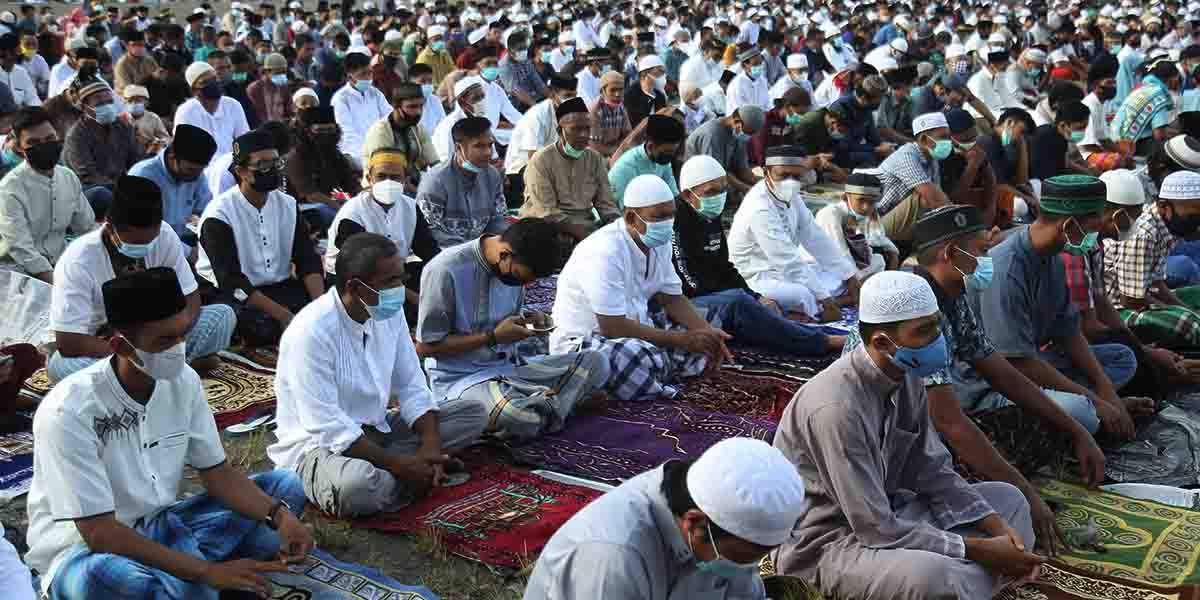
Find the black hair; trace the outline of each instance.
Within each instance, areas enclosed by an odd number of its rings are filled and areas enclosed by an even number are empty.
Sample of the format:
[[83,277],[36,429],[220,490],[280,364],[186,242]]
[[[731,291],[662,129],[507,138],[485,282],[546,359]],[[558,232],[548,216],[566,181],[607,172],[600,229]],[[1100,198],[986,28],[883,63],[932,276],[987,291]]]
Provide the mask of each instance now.
[[136,198],[126,194],[114,194],[112,202],[107,212],[107,220],[115,229],[123,229],[129,227],[138,228],[159,227],[163,219],[163,209],[161,197],[151,203],[144,198]]
[[858,326],[861,340],[864,345],[869,345],[871,338],[876,331],[881,331],[888,335],[894,339],[897,328],[897,323],[875,324],[864,322],[860,320]]
[[333,61],[325,64],[320,71],[320,80],[323,82],[341,82],[344,78],[345,74],[340,62]]
[[351,280],[358,279],[364,282],[374,276],[379,260],[391,257],[398,253],[398,248],[395,242],[382,235],[366,232],[361,232],[351,236],[341,244],[336,261],[336,289],[343,293]]
[[1106,54],[1095,60],[1090,64],[1088,74],[1088,88],[1092,87],[1101,80],[1115,77],[1119,69],[1118,63],[1115,57],[1110,54]]
[[168,71],[174,73],[180,73],[184,71],[186,66],[183,56],[173,53],[165,53],[161,60],[159,62],[159,66]]
[[248,51],[239,48],[230,53],[230,59],[231,65],[241,65],[255,62],[252,56]]
[[408,73],[410,81],[411,80],[426,74],[432,74],[432,69],[429,65],[422,63],[416,63],[410,67]]
[[[937,262],[937,256],[945,245],[953,242],[956,238],[952,238],[934,244],[918,252],[917,259],[919,265],[923,267],[927,267]],[[864,336],[863,340],[870,339]]]
[[347,54],[344,60],[345,66],[347,72],[354,72],[369,66],[371,60],[366,55],[356,52]]
[[1156,77],[1165,83],[1169,80],[1179,78],[1179,73],[1174,63],[1166,60],[1158,62],[1151,70],[1151,73]]
[[44,123],[52,123],[49,115],[43,107],[25,107],[18,110],[13,118],[11,132],[19,145],[22,132],[27,131]]
[[[687,473],[696,460],[671,460],[662,465],[663,475],[660,490],[667,502],[668,507],[676,517],[681,518],[689,510],[700,510],[690,495],[687,485]],[[709,519],[710,531],[714,539],[719,539],[733,536]]]
[[1014,120],[1025,125],[1026,129],[1030,132],[1036,129],[1036,125],[1027,110],[1023,108],[1010,108],[1004,110],[998,118],[997,123],[1000,124],[1010,120]]
[[465,142],[466,140],[482,136],[488,132],[491,128],[491,121],[484,117],[468,117],[455,122],[451,130],[452,139],[455,144]]
[[298,50],[303,48],[307,45],[311,43],[315,44],[317,42],[311,36],[307,35],[297,35],[294,40],[293,43],[294,48]]
[[1056,112],[1055,123],[1076,123],[1089,120],[1090,115],[1090,109],[1080,101],[1069,101],[1059,105]]
[[1074,101],[1082,101],[1084,94],[1083,90],[1073,82],[1063,81],[1058,81],[1051,85],[1047,95],[1049,106],[1053,109],[1062,105]]
[[514,259],[532,270],[535,277],[541,278],[550,275],[561,262],[563,250],[557,227],[549,222],[539,218],[523,218],[512,224],[501,236],[501,240],[511,247]]
[[273,140],[273,146],[281,157],[285,155],[290,151],[292,143],[290,129],[287,124],[281,121],[270,121],[260,125],[257,129],[271,136]]

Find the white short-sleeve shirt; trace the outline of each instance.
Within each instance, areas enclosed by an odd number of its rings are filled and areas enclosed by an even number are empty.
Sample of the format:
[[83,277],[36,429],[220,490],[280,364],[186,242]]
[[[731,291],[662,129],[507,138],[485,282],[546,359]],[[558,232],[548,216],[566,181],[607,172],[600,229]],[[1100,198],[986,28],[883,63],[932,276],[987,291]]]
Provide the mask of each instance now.
[[653,248],[648,256],[638,247],[628,232],[624,220],[617,220],[603,227],[583,240],[574,250],[558,280],[558,291],[552,313],[557,328],[550,336],[551,354],[560,354],[577,350],[575,342],[598,330],[597,315],[622,316],[649,326],[654,325],[649,317],[648,302],[654,294],[682,295],[682,283],[671,262],[672,247],[668,244]]
[[112,360],[102,360],[60,381],[42,402],[34,418],[34,476],[28,502],[30,549],[25,562],[42,574],[43,591],[49,587],[57,557],[82,540],[74,520],[112,512],[119,522],[131,527],[144,517],[152,516],[176,502],[185,464],[201,470],[214,467],[225,461],[225,453],[199,376],[188,366],[173,380],[157,382],[149,402],[141,404],[126,394],[113,369]]
[[[279,190],[270,191],[262,210],[255,208],[245,197],[239,188],[233,187],[210,202],[201,216],[200,226],[202,232],[206,220],[214,219],[228,224],[232,229],[242,272],[255,287],[269,285],[283,281],[291,276],[292,256],[298,208],[294,198]],[[198,275],[214,285],[218,285],[208,254],[201,243],[196,267]]]
[[[69,245],[56,264],[50,311],[50,327],[52,331],[85,335],[94,335],[107,322],[101,288],[104,283],[116,277],[108,250],[103,239],[104,227],[85,234]],[[175,270],[184,296],[195,292],[198,287],[189,265],[181,250],[178,237],[169,225],[163,222],[160,231],[144,261],[146,268],[167,267]]]
[[210,114],[197,98],[188,99],[177,108],[174,118],[174,126],[181,124],[189,124],[203,129],[212,135],[217,145],[216,155],[231,152],[234,139],[248,132],[249,128],[245,113],[240,103],[231,97],[223,96],[220,100],[216,111]]

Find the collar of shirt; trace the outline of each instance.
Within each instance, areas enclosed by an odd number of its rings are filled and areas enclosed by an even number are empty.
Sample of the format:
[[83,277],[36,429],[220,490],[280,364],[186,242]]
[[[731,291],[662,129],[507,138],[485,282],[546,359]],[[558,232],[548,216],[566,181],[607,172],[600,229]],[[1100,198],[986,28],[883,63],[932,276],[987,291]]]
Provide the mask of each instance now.
[[370,333],[368,325],[372,320],[368,318],[366,322],[360,323],[351,317],[348,313],[343,303],[340,295],[335,288],[328,291],[333,297],[334,303],[336,304],[339,321],[346,331],[350,339],[357,340],[365,344],[367,337]]
[[863,340],[863,343],[852,351],[851,363],[855,371],[860,377],[865,387],[877,391],[882,395],[888,396],[894,404],[895,400],[893,394],[904,381],[892,379],[878,366],[867,352],[866,347],[868,340]]
[[156,385],[149,398],[145,404],[134,400],[125,390],[112,366],[112,358],[105,359],[106,365],[104,368],[104,380],[108,385],[111,396],[117,400],[120,404],[136,413],[145,413],[147,408],[157,395],[159,390],[165,387]]
[[481,268],[490,275],[497,275],[498,268],[489,264],[483,252],[483,242],[485,238],[496,237],[495,235],[484,235],[477,239],[473,249],[473,253]]

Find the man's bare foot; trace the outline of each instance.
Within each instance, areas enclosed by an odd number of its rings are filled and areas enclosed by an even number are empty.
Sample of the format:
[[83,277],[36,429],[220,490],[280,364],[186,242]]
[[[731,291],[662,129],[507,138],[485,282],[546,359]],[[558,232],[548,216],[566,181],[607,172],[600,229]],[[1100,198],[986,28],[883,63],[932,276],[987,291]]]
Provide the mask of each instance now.
[[217,369],[221,363],[221,359],[216,355],[209,355],[192,360],[190,366],[199,373],[202,373]]
[[1122,399],[1126,408],[1132,417],[1152,416],[1154,414],[1155,404],[1153,399],[1145,397],[1126,397]]
[[579,410],[588,412],[600,410],[608,406],[609,400],[607,393],[603,391],[595,391],[578,405]]

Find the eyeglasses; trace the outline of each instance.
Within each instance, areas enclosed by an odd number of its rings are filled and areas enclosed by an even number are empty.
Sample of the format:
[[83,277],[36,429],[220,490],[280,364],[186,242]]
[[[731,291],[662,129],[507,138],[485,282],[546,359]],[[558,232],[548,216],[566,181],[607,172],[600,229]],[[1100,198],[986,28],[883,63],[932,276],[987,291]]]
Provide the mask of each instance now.
[[253,165],[247,165],[247,167],[254,171],[263,172],[274,170],[279,170],[283,168],[285,164],[282,159],[276,159],[272,161],[262,161]]

